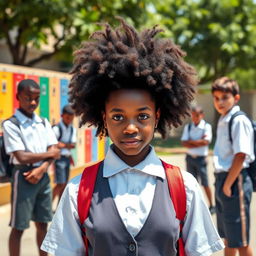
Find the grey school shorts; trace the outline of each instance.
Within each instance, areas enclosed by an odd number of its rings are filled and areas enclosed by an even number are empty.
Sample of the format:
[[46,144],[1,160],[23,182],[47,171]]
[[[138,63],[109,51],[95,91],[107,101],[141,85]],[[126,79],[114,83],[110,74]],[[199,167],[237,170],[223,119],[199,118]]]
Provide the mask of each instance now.
[[209,187],[208,178],[206,156],[201,156],[193,157],[188,154],[187,153],[186,158],[187,171],[193,175],[197,180],[197,181],[201,183],[202,186]]
[[23,230],[29,228],[29,224],[31,220],[36,222],[45,223],[52,221],[52,193],[50,185],[50,180],[48,174],[44,172],[44,174],[40,181],[36,184],[32,184],[26,181],[22,173],[31,170],[31,167],[15,166],[13,170],[11,183],[12,187],[12,198],[11,202],[12,204],[10,226],[19,230]]
[[233,248],[245,247],[249,244],[250,222],[250,207],[252,192],[252,182],[246,170],[243,170],[232,186],[232,193],[231,197],[226,196],[222,191],[223,185],[227,176],[227,172],[222,172],[215,175],[216,179],[215,186],[216,216],[217,214],[217,226],[219,235],[227,240],[228,247]]
[[61,156],[61,158],[56,160],[55,163],[55,183],[58,184],[64,184],[68,182],[70,170],[70,158],[65,156]]

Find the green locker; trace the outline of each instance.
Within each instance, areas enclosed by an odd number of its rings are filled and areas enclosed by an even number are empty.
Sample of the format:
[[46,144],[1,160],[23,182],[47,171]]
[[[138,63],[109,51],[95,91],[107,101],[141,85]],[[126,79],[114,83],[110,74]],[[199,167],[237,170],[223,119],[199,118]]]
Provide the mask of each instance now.
[[40,88],[40,116],[48,119],[49,121],[49,78],[47,77],[41,77],[39,78]]

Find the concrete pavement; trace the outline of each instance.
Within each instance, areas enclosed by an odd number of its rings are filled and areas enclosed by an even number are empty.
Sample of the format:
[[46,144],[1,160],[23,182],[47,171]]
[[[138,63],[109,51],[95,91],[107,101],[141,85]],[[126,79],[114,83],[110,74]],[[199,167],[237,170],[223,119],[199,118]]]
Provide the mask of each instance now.
[[[10,205],[8,204],[0,207],[0,256],[8,256],[8,237],[10,232],[10,228],[8,226],[9,219],[10,213]],[[21,256],[34,256],[38,255],[35,237],[35,229],[34,224],[32,221],[29,229],[25,231],[22,239],[21,252]],[[251,212],[251,245],[254,250],[254,255],[256,255],[256,193],[253,193]],[[177,165],[184,169],[185,169],[184,154],[176,154],[174,155],[167,155],[160,157],[164,160],[175,165]],[[213,184],[214,180],[212,164],[212,159],[213,158],[209,157],[208,162],[210,178],[210,183],[213,189]],[[223,255],[223,252],[219,252],[214,254],[214,256],[219,256]],[[213,217],[214,222],[216,222],[215,215]]]

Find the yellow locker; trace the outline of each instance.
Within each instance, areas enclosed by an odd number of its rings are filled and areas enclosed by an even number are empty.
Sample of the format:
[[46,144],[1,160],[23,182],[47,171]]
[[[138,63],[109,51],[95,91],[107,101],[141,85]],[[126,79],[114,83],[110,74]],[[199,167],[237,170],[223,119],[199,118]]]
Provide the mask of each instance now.
[[58,78],[54,77],[53,77],[51,78],[50,79],[50,93],[49,91],[50,97],[50,121],[52,125],[53,125],[59,122],[60,120],[61,111],[60,108],[60,82]]
[[98,160],[102,160],[104,158],[105,154],[105,137],[101,138],[103,139],[98,138]]
[[11,72],[0,72],[0,125],[4,119],[8,118],[14,113],[13,104],[13,76]]

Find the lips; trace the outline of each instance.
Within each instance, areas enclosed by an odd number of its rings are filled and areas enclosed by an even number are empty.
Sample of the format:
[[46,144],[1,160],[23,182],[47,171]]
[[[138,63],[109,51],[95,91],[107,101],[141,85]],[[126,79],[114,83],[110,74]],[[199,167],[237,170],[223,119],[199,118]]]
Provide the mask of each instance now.
[[123,139],[125,140],[121,140],[121,144],[123,144],[127,146],[136,146],[143,140],[137,139]]

